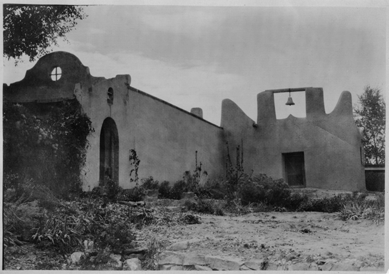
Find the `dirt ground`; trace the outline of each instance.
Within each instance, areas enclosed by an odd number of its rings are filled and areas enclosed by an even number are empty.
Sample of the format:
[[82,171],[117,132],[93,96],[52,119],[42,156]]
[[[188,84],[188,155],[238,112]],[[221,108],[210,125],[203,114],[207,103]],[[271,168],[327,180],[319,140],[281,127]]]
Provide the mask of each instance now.
[[[384,224],[377,224],[369,220],[343,221],[339,219],[337,213],[299,212],[262,212],[236,216],[219,216],[200,214],[200,224],[170,224],[145,226],[136,232],[139,244],[144,245],[153,238],[163,244],[162,255],[170,250],[182,254],[195,254],[237,260],[241,262],[240,270],[317,270],[344,271],[348,270],[361,271],[384,271]],[[66,269],[67,259],[49,250],[40,250],[29,244],[21,247],[15,246],[7,249],[5,255],[5,269]],[[189,241],[189,245],[180,245],[180,243]],[[169,212],[169,206],[162,209]]]
[[172,227],[147,227],[141,231],[139,236],[145,240],[155,237],[167,245],[190,240],[189,248],[178,252],[233,258],[243,261],[267,262],[264,268],[268,270],[341,270],[384,271],[384,224],[375,224],[369,220],[345,221],[338,219],[336,213],[300,212],[268,212],[266,213],[251,213],[247,215],[233,217],[229,216],[223,216],[201,215],[201,224],[170,226]]

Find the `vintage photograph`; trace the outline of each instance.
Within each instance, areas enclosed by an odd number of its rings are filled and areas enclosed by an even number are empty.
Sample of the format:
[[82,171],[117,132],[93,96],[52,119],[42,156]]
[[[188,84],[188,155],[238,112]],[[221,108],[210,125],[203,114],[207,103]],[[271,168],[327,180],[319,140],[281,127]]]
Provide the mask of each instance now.
[[183,1],[150,1],[67,3],[27,3],[22,1],[3,4],[3,174],[2,270],[84,270],[107,271],[123,270],[236,271],[385,271],[385,164],[386,82],[386,2],[359,1],[352,5],[344,1],[301,5],[294,1],[228,1]]

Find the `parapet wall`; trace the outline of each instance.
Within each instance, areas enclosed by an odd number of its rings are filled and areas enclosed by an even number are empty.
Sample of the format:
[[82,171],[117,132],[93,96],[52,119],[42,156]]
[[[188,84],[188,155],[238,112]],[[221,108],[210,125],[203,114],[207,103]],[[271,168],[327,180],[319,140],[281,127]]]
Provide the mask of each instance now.
[[297,118],[291,115],[285,119],[276,119],[274,100],[274,91],[265,91],[258,94],[258,115],[256,124],[241,111],[232,101],[224,100],[222,107],[222,125],[227,140],[232,147],[243,144],[244,160],[244,167],[248,173],[252,170],[255,174],[264,173],[273,177],[288,179],[287,171],[289,163],[285,159],[292,154],[301,154],[304,159],[303,169],[304,183],[300,187],[311,187],[327,189],[347,190],[352,191],[365,189],[365,185],[361,137],[353,119],[351,95],[348,91],[343,92],[333,112],[326,114],[324,110],[323,90],[319,88],[305,88],[306,100],[306,118]]

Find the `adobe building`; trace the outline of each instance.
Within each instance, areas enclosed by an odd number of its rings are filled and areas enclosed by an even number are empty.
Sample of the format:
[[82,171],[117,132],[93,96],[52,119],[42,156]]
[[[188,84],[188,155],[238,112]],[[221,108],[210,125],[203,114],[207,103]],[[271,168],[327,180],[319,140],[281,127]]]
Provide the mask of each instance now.
[[[90,118],[95,132],[89,135],[89,145],[83,179],[85,191],[99,185],[106,175],[117,181],[122,188],[130,188],[134,186],[129,177],[132,167],[129,161],[129,151],[134,148],[141,162],[139,169],[139,178],[152,177],[157,180],[174,182],[182,178],[183,172],[195,170],[196,152],[198,161],[211,179],[225,176],[227,141],[232,160],[235,159],[235,149],[239,144],[244,156],[244,167],[246,172],[255,174],[264,173],[276,179],[283,178],[290,186],[338,190],[358,191],[365,190],[365,182],[361,136],[353,119],[351,94],[346,91],[342,93],[337,105],[331,114],[326,114],[324,110],[323,92],[322,88],[305,88],[286,90],[265,91],[258,94],[258,116],[256,122],[251,119],[233,102],[227,99],[222,101],[222,117],[220,127],[203,119],[201,109],[193,108],[191,113],[132,87],[130,75],[118,75],[114,78],[94,77],[75,55],[64,52],[55,52],[42,57],[32,69],[28,70],[24,79],[9,86],[4,85],[4,100],[20,103],[31,103],[44,104],[77,98],[84,111]],[[291,116],[285,119],[275,119],[274,93],[286,91],[306,91],[306,118],[298,118]]]

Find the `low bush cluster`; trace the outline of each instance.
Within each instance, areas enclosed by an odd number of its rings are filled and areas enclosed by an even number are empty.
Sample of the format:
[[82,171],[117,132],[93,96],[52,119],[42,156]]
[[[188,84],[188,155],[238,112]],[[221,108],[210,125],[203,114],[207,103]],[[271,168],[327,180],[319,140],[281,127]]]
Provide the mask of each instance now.
[[[83,246],[84,241],[93,241],[98,249],[103,250],[107,248],[119,250],[132,246],[134,238],[133,229],[153,223],[170,223],[174,220],[165,216],[158,219],[144,211],[139,214],[134,214],[131,208],[114,202],[119,201],[142,201],[149,190],[157,190],[159,198],[180,199],[185,192],[194,192],[198,198],[194,201],[188,200],[185,204],[186,209],[196,212],[217,215],[224,215],[226,211],[241,214],[262,211],[313,211],[333,213],[338,212],[341,219],[345,220],[368,219],[381,223],[384,219],[384,194],[373,200],[366,200],[366,194],[340,195],[327,198],[313,199],[304,194],[293,192],[291,188],[281,180],[274,180],[270,177],[262,174],[252,178],[248,176],[241,176],[239,182],[232,193],[227,193],[229,188],[225,188],[226,180],[208,182],[205,186],[200,186],[190,180],[181,180],[172,185],[165,181],[160,184],[151,177],[142,180],[142,184],[132,189],[122,189],[113,182],[109,182],[103,187],[98,187],[71,202],[58,199],[47,186],[36,184],[33,180],[21,179],[16,176],[5,176],[4,185],[7,186],[4,196],[4,245],[20,244],[20,241],[34,241],[40,246],[48,246],[57,248],[61,253],[68,253]],[[227,206],[222,208],[214,199],[223,197],[227,200]],[[192,224],[197,217],[192,214],[183,221]],[[23,182],[13,185],[13,181]],[[176,222],[183,222],[177,218]]]
[[[224,211],[241,214],[252,212],[267,211],[311,211],[331,213],[336,212],[341,212],[342,219],[354,219],[361,218],[378,219],[383,218],[383,205],[378,202],[372,203],[364,200],[366,195],[341,195],[316,199],[309,198],[306,194],[293,192],[291,188],[281,179],[275,180],[264,174],[252,177],[244,174],[239,177],[238,185],[234,187],[232,193],[227,192],[233,188],[225,186],[231,182],[225,180],[209,181],[203,186],[196,184],[190,176],[186,176],[187,180],[181,180],[172,185],[165,181],[160,183],[151,177],[142,180],[142,184],[132,189],[120,190],[118,195],[130,201],[139,201],[144,198],[148,190],[158,190],[158,197],[161,199],[181,199],[184,192],[194,192],[198,198],[198,202],[186,202],[185,207],[189,210],[196,212],[217,215],[224,215]],[[224,209],[209,201],[213,199],[227,199],[227,205]],[[374,207],[376,210],[369,210]]]
[[94,241],[96,249],[101,250],[108,248],[114,250],[132,247],[132,242],[135,238],[133,232],[133,226],[130,221],[130,217],[127,211],[122,208],[117,207],[113,204],[105,205],[101,199],[82,199],[66,203],[62,202],[60,206],[42,216],[32,230],[35,233],[31,236],[31,240],[41,246],[48,246],[56,248],[63,254],[71,252],[83,246],[85,240]]
[[339,215],[342,220],[351,220],[366,219],[371,220],[377,223],[383,223],[385,214],[385,198],[383,194],[375,196],[378,198],[371,200],[365,200],[363,196],[361,197],[353,197],[351,198],[343,204],[341,209]]
[[[134,238],[134,221],[142,222],[143,215],[134,213],[126,206],[108,202],[96,191],[90,193],[83,198],[78,198],[72,201],[65,201],[56,198],[49,189],[39,185],[31,186],[32,182],[28,180],[19,188],[23,190],[15,191],[4,200],[4,227],[5,236],[4,240],[5,246],[20,244],[20,241],[33,242],[42,247],[55,248],[59,253],[64,254],[83,248],[84,241],[93,241],[95,246],[99,251],[108,248],[112,250],[132,247]],[[133,217],[138,215],[138,219]]]
[[198,201],[194,202],[190,201],[186,201],[184,205],[185,206],[187,210],[189,210],[200,213],[207,214],[222,216],[224,216],[224,212],[220,206],[210,201],[207,201],[200,199]]
[[126,200],[133,201],[141,201],[146,196],[147,190],[158,190],[158,198],[163,199],[171,199],[178,200],[182,198],[183,193],[188,192],[194,192],[198,197],[205,198],[214,198],[211,189],[207,187],[197,185],[192,182],[188,180],[181,180],[171,185],[167,180],[160,183],[152,177],[149,177],[141,180],[141,184],[131,189],[121,189],[117,192],[119,196]]
[[258,175],[253,178],[248,178],[241,183],[237,190],[236,196],[241,200],[243,205],[247,205],[251,203],[265,202],[267,204],[278,206],[285,206],[284,202],[290,199],[291,191],[288,185],[282,180],[274,180],[270,177],[263,174]]

